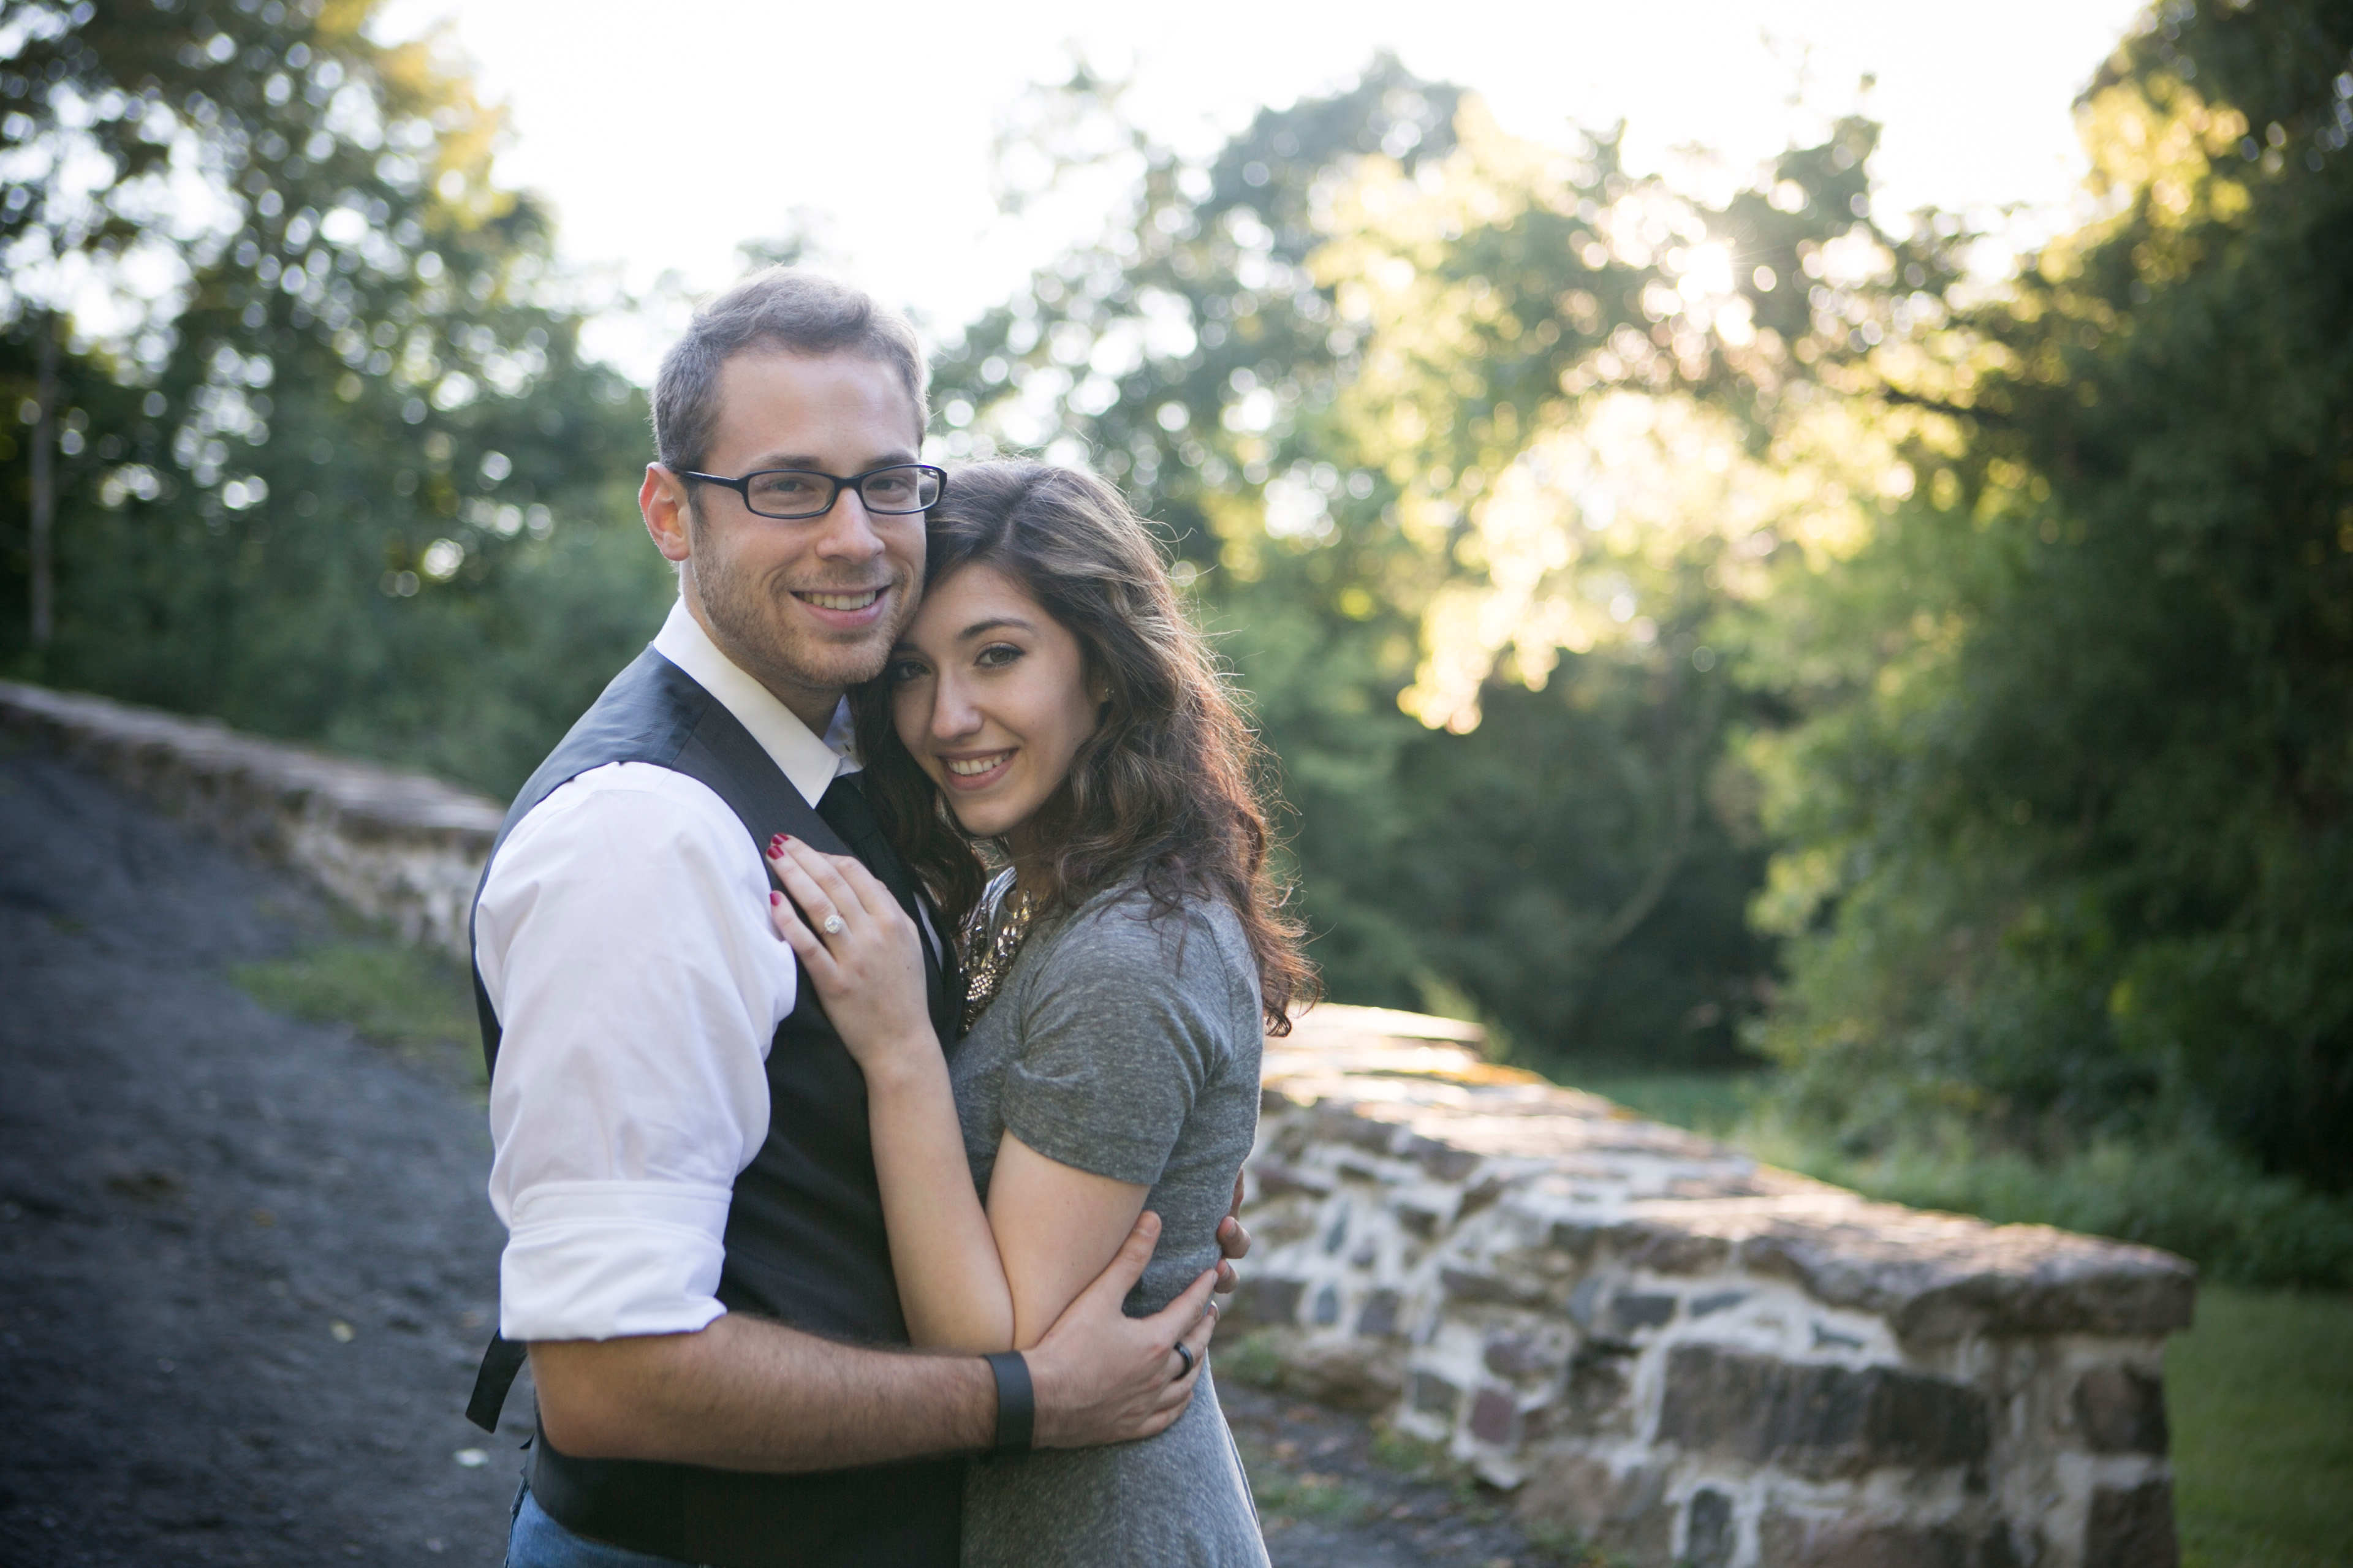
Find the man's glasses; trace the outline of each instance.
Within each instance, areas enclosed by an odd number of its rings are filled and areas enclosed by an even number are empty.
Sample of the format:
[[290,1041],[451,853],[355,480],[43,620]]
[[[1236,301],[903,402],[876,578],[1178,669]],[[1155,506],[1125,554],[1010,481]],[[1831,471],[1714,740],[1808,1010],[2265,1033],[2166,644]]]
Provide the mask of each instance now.
[[936,502],[944,492],[947,477],[942,469],[926,465],[901,464],[879,468],[843,479],[815,470],[784,468],[759,471],[733,479],[698,472],[684,473],[686,479],[729,488],[742,495],[748,509],[756,515],[781,520],[814,518],[830,512],[844,489],[853,489],[870,513],[897,515],[923,511]]

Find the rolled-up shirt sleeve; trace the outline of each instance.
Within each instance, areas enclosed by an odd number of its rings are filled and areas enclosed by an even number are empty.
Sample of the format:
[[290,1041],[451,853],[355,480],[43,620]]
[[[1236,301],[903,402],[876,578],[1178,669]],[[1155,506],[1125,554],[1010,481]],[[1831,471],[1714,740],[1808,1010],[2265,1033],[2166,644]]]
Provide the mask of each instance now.
[[498,853],[477,910],[476,958],[503,1033],[489,1098],[494,1154],[489,1196],[510,1235],[501,1266],[501,1332],[511,1341],[590,1339],[699,1331],[725,1311],[717,1298],[732,1183],[765,1140],[770,1109],[764,1063],[776,1029],[795,1001],[795,960],[768,927],[766,869],[736,817],[707,786],[657,765],[619,763],[594,770],[561,787],[522,818]]

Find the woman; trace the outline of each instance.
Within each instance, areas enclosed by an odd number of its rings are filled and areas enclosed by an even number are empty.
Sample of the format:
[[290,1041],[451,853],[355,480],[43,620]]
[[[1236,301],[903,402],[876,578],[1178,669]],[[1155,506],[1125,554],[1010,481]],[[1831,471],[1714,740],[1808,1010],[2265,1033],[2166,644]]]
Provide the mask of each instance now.
[[[1145,528],[1112,489],[1089,476],[1029,461],[966,468],[930,518],[925,595],[882,679],[856,694],[868,798],[902,855],[963,932],[966,1035],[944,1056],[923,1005],[920,937],[886,889],[859,865],[788,841],[776,847],[776,918],[868,1079],[872,1138],[898,1286],[915,1344],[986,1352],[1033,1346],[1149,1205],[1164,1221],[1158,1249],[1127,1308],[1153,1311],[1218,1259],[1215,1234],[1256,1131],[1260,1039],[1307,997],[1308,972],[1266,866],[1268,828],[1252,790],[1255,744],[1176,596]],[[966,1482],[965,1563],[1263,1563],[1266,1560],[1247,1487],[1206,1371],[1184,1415],[1155,1437],[1111,1448],[1035,1452],[976,1463]],[[1010,864],[987,878],[978,844]]]

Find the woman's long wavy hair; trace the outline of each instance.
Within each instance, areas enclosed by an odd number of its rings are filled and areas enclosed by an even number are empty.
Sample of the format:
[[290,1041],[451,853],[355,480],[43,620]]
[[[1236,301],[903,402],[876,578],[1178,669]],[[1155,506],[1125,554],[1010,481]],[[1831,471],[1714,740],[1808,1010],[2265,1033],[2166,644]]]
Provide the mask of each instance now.
[[[1239,916],[1257,963],[1269,1031],[1288,1033],[1292,1010],[1314,999],[1314,973],[1301,951],[1302,931],[1269,867],[1270,834],[1261,792],[1271,768],[1218,663],[1182,607],[1147,529],[1113,489],[1090,475],[1031,461],[989,461],[960,469],[928,518],[926,588],[974,563],[1001,571],[1079,640],[1089,683],[1107,692],[1099,729],[1075,753],[1066,783],[1040,809],[1036,836],[1049,847],[1055,897],[1067,907],[1133,877],[1140,879],[1161,916],[1189,894],[1221,898]],[[986,879],[981,855],[897,735],[888,674],[851,692],[871,806],[888,837],[955,924],[976,903]]]

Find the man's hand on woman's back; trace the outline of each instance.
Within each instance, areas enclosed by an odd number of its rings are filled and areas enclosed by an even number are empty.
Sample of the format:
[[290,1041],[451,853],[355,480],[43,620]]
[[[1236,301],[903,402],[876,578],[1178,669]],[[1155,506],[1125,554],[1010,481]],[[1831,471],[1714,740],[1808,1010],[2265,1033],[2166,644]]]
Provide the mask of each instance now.
[[1148,1210],[1138,1220],[1109,1266],[1067,1308],[1039,1344],[1026,1352],[1038,1405],[1033,1440],[1039,1447],[1073,1447],[1152,1436],[1174,1422],[1188,1405],[1218,1318],[1211,1293],[1219,1270],[1207,1271],[1159,1314],[1135,1320],[1125,1316],[1121,1304],[1145,1271],[1159,1235],[1159,1218]]
[[1232,1264],[1248,1256],[1252,1239],[1239,1217],[1245,1195],[1245,1177],[1238,1173],[1235,1181],[1233,1199],[1229,1215],[1219,1222],[1216,1231],[1216,1238],[1222,1256],[1217,1268],[1216,1293],[1228,1295],[1238,1288],[1239,1277]]

